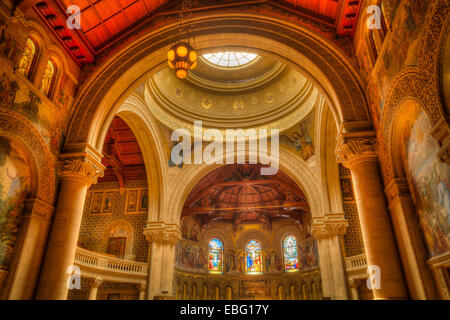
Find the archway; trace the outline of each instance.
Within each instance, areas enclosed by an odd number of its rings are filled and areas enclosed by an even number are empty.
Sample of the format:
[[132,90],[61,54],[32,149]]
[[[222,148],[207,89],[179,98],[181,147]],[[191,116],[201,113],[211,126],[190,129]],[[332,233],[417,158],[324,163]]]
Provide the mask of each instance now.
[[[230,15],[221,18],[205,16],[194,21],[194,30],[200,30],[197,35],[197,45],[200,52],[211,47],[230,46],[243,46],[280,59],[308,76],[322,92],[332,107],[338,128],[343,121],[368,120],[368,115],[363,97],[355,71],[343,53],[325,40],[305,29],[288,25],[281,21],[258,16],[238,17]],[[150,75],[164,65],[167,45],[168,47],[174,33],[174,25],[169,25],[138,40],[103,64],[87,81],[77,100],[76,109],[68,134],[65,147],[67,153],[79,148],[79,144],[88,144],[99,150],[102,144],[102,136],[108,116],[115,113],[125,99]]]

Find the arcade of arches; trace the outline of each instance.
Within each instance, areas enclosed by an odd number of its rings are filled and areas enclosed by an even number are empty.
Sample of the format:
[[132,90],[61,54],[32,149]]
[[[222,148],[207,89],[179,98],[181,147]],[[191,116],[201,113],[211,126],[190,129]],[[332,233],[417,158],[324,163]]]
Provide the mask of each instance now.
[[[450,108],[450,71],[449,2],[445,0],[376,0],[192,1],[192,28],[198,65],[182,80],[167,65],[167,52],[181,32],[177,27],[184,1],[172,0],[149,1],[5,0],[0,2],[0,299],[201,299],[279,299],[283,300],[336,299],[450,299]],[[237,148],[225,148],[211,142],[232,129],[271,133],[256,140],[260,153],[248,146],[242,162]],[[172,135],[182,129],[198,138],[197,121],[201,121],[200,141],[188,143],[181,164],[170,157],[177,146]],[[73,3],[81,7],[81,30],[68,28],[65,8]],[[367,8],[373,4],[379,7],[380,28],[369,29]],[[213,161],[189,161],[210,149],[215,145]],[[278,169],[273,175],[262,174],[269,165]]]

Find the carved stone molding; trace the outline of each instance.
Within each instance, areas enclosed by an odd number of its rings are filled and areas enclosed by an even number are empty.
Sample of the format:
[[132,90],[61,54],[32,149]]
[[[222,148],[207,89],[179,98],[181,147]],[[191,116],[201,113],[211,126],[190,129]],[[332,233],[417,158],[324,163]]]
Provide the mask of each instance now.
[[144,230],[144,234],[147,240],[151,243],[157,243],[170,244],[174,245],[181,240],[181,232],[179,226],[174,224],[167,224],[163,222],[149,222]]
[[59,164],[58,172],[59,176],[62,180],[80,180],[85,181],[85,183],[89,185],[97,183],[97,179],[103,175],[104,166],[100,163],[96,161],[85,155],[77,155],[65,154],[61,156]]
[[395,178],[397,179],[392,179],[388,186],[386,187],[385,192],[387,198],[389,203],[390,203],[398,197],[403,198],[410,198],[411,196],[409,188],[408,181],[404,178]]
[[351,169],[352,165],[360,161],[370,159],[376,160],[377,157],[376,152],[376,138],[374,132],[367,132],[365,133],[361,133],[343,134],[340,138],[336,150],[337,161],[341,163],[346,167]]
[[343,236],[347,232],[348,222],[345,218],[343,213],[339,213],[331,214],[332,213],[324,215],[326,216],[314,219],[312,225],[312,234],[315,239],[318,240],[334,238],[336,236]]
[[21,115],[16,112],[6,109],[0,108],[0,136],[4,136],[13,140],[19,141],[23,145],[27,147],[35,165],[37,173],[37,189],[33,196],[42,200],[50,204],[54,201],[56,181],[55,180],[55,164],[54,157],[50,151],[45,141],[33,124]]
[[[408,99],[413,99],[419,102],[426,112],[435,128],[433,135],[439,143],[443,146],[438,155],[441,161],[448,163],[449,153],[445,136],[449,134],[447,121],[445,119],[445,112],[441,101],[440,84],[440,71],[439,66],[441,53],[449,21],[450,3],[446,0],[435,0],[430,10],[430,14],[425,22],[426,27],[424,40],[421,45],[421,50],[419,58],[419,66],[406,68],[396,76],[392,82],[381,116],[380,135],[382,139],[380,145],[380,157],[386,186],[393,178],[397,176],[397,171],[395,173],[392,144],[396,117],[402,102]],[[447,128],[442,129],[442,124],[446,124]]]
[[23,214],[22,217],[23,218],[35,217],[43,219],[50,222],[54,211],[54,207],[51,205],[39,199],[33,198],[34,199],[30,199],[26,200],[25,205],[25,209]]

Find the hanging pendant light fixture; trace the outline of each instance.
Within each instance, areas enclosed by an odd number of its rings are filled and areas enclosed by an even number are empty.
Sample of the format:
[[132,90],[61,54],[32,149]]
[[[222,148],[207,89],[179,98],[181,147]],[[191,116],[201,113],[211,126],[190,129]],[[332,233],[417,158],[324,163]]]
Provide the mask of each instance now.
[[[187,77],[189,70],[194,69],[197,65],[197,60],[198,56],[192,45],[190,44],[190,40],[192,35],[191,12],[191,1],[184,0],[183,3],[183,9],[180,15],[180,20],[178,26],[179,35],[181,35],[183,31],[183,25],[186,25],[187,41],[183,41],[177,40],[171,47],[168,53],[168,64],[170,68],[174,69],[178,78],[183,79]],[[187,12],[187,21],[188,22],[184,23],[184,19],[185,17],[184,12]]]

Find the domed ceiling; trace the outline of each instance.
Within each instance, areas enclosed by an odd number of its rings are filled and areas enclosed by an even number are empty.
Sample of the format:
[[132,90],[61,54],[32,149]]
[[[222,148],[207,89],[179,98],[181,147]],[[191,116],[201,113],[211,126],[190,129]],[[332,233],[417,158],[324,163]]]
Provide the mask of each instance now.
[[309,216],[310,209],[305,196],[294,181],[281,171],[272,176],[260,176],[261,165],[247,165],[229,165],[218,168],[207,175],[194,187],[186,200],[182,214],[183,217],[194,216],[204,224],[213,221],[227,222],[236,225],[244,223],[270,223],[275,220],[289,219],[298,222],[304,221],[304,215]]
[[[146,101],[159,121],[171,129],[184,128],[192,131],[194,121],[202,121],[204,129],[211,128],[222,130],[229,128],[261,128],[270,129],[275,128],[282,131],[291,127],[304,118],[314,107],[318,98],[318,90],[302,75],[293,69],[279,62],[268,57],[253,55],[240,50],[229,52],[213,51],[199,58],[197,68],[189,73],[187,79],[178,79],[172,69],[167,67],[150,77],[146,83],[145,97]],[[234,61],[239,57],[243,61]],[[227,64],[232,66],[223,67]]]

